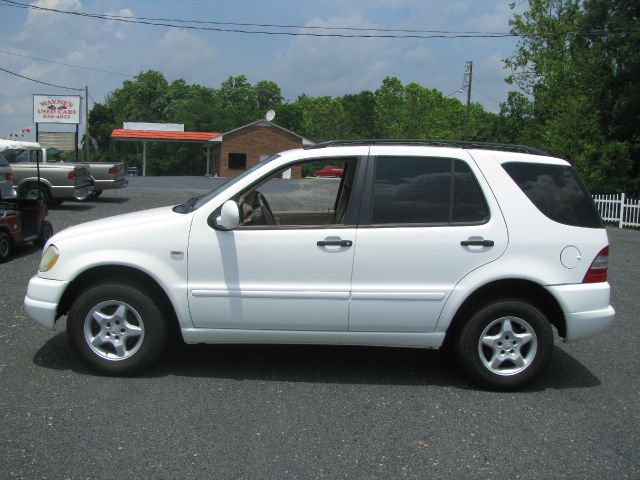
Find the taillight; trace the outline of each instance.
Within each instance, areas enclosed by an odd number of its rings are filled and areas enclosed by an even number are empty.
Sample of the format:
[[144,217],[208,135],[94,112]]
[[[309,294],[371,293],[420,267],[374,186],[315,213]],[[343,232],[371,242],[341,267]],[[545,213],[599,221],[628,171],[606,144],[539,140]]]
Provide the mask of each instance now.
[[77,173],[74,171],[68,173],[68,179],[74,181],[77,179]]
[[582,283],[593,283],[606,282],[608,278],[608,263],[609,247],[607,246],[601,250],[592,263],[584,278]]
[[111,175],[115,174],[117,171],[117,166],[111,166],[113,167],[109,168],[108,173]]
[[10,181],[12,180],[12,173],[4,173],[5,180]]

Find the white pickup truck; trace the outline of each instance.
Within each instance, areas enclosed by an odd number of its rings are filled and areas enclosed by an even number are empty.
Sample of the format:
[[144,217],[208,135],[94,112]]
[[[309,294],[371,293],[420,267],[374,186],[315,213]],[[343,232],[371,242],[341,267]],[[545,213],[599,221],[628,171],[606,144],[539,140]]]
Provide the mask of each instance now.
[[[78,201],[86,201],[101,195],[104,190],[125,188],[129,182],[125,179],[125,168],[123,163],[97,162],[81,163],[89,169],[91,183],[94,189],[81,189],[66,197],[71,197]],[[0,152],[4,151],[10,163],[25,164],[32,164],[39,160],[43,166],[58,165],[76,165],[78,164],[63,163],[57,154],[52,155],[52,149],[46,149],[36,142],[2,141],[0,143]],[[51,191],[51,198],[60,198],[55,192]],[[15,186],[19,191],[20,187],[16,182]],[[18,178],[13,181],[18,182]],[[54,187],[49,189],[54,191]]]

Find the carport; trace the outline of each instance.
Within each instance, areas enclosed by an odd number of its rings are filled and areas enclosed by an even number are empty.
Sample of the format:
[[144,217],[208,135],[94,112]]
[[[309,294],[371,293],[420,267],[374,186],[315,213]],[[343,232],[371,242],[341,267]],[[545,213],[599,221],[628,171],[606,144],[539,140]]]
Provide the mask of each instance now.
[[206,177],[211,175],[210,163],[211,151],[211,144],[209,140],[220,135],[220,133],[210,132],[194,132],[155,130],[115,129],[111,133],[111,138],[118,141],[130,141],[142,143],[142,175],[146,177],[146,147],[148,142],[174,142],[197,143],[203,145],[206,149]]

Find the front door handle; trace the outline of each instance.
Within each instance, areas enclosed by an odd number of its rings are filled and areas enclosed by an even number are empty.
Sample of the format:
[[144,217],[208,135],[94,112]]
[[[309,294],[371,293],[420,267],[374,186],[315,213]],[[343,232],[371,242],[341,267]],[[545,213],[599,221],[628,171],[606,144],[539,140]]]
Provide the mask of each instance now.
[[322,240],[317,242],[317,246],[321,247],[330,246],[351,247],[354,243],[350,240]]
[[470,239],[459,242],[463,246],[475,246],[490,247],[494,246],[494,241],[492,240],[476,239]]

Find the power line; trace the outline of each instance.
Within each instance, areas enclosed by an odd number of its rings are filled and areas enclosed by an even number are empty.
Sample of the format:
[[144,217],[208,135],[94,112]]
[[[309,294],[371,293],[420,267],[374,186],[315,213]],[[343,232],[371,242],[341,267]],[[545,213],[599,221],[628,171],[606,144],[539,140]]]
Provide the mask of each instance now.
[[0,71],[3,71],[10,74],[27,80],[45,85],[53,87],[71,90],[80,91],[84,90],[85,89],[58,85],[45,82],[35,79],[28,77],[22,75],[5,69],[0,67]]
[[111,74],[126,77],[134,78],[134,75],[127,74],[85,66],[66,63],[47,59],[25,55],[7,51],[1,50],[0,49],[0,53],[28,59],[50,63],[75,68],[94,71],[98,72]]
[[[156,19],[148,17],[136,17],[101,14],[63,10],[21,3],[11,0],[1,0],[0,6],[5,6],[51,12],[89,18],[114,21],[124,23],[158,26],[196,30],[234,33],[267,35],[348,38],[426,39],[481,38],[530,37],[562,36],[567,35],[581,36],[619,34],[627,34],[632,30],[616,29],[603,31],[529,33],[525,34],[498,32],[466,32],[411,30],[373,29],[350,27],[312,27],[292,25],[258,24],[172,19]],[[289,28],[334,30],[385,32],[418,32],[412,33],[395,34],[387,33],[354,34],[338,33],[320,33],[253,30],[200,26],[204,24],[281,28]],[[640,28],[632,31],[640,33]]]
[[476,82],[475,91],[478,93],[486,99],[490,101],[499,106],[502,102],[501,102],[487,94],[486,92],[478,88],[477,84]]

